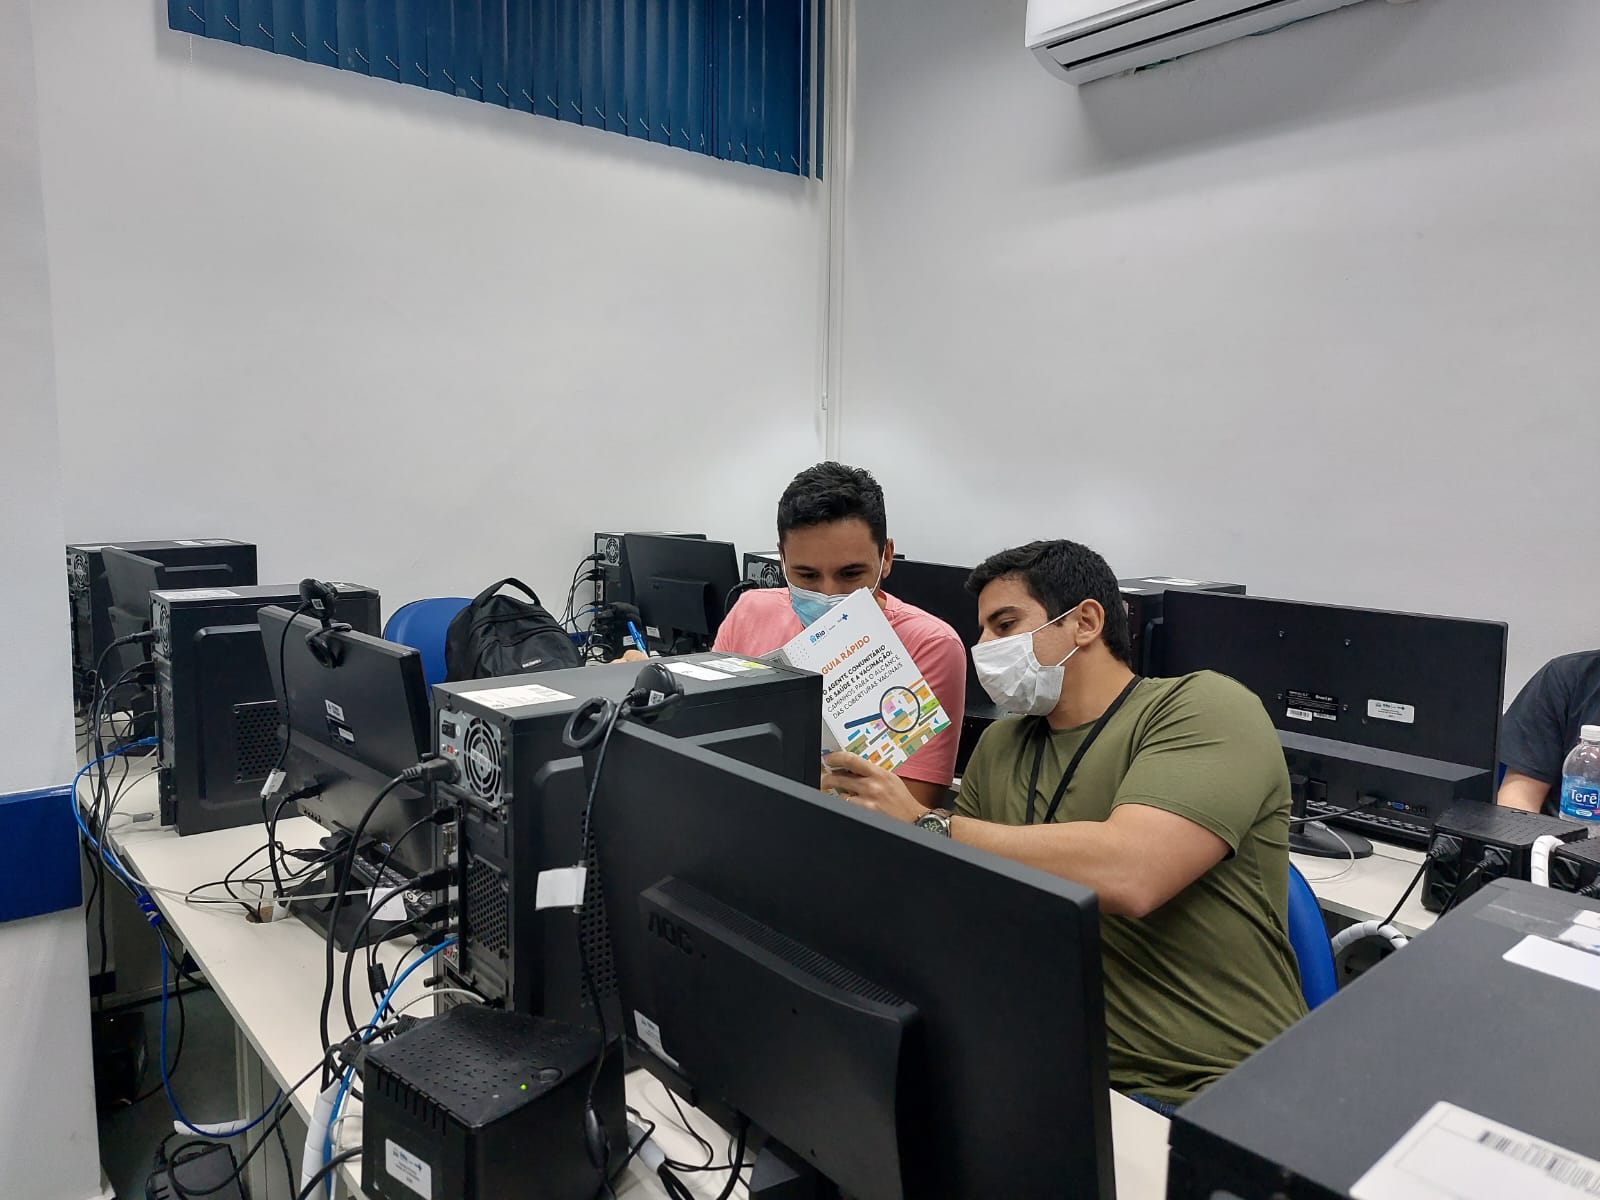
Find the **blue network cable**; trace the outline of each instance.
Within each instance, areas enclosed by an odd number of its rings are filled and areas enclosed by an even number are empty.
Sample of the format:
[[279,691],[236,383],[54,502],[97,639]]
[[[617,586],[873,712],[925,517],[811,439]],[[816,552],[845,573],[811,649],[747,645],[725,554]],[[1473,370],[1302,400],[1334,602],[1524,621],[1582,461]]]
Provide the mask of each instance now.
[[[105,863],[136,896],[148,900],[148,894],[145,889],[110,852],[109,848],[104,846],[93,835],[84,822],[78,799],[78,783],[92,769],[108,760],[131,752],[138,749],[157,745],[157,738],[151,737],[114,749],[87,763],[75,774],[71,786],[73,815],[83,837]],[[145,909],[146,917],[155,925],[156,920],[150,910]]]
[[[378,1026],[393,997],[406,979],[419,968],[440,953],[457,942],[457,937],[451,937],[430,950],[399,974],[382,998],[375,1012],[367,1032],[360,1036],[361,1042],[366,1043],[376,1035]],[[353,1081],[354,1065],[346,1070],[330,1112],[325,1144],[324,1162],[331,1160],[333,1135],[342,1105]]]
[[[161,915],[148,891],[111,852],[109,846],[96,839],[84,821],[78,799],[78,783],[89,771],[109,759],[157,744],[157,738],[147,738],[115,749],[89,762],[75,774],[71,787],[72,811],[81,835],[103,861],[130,890],[146,920],[154,928],[162,923]],[[167,1064],[167,1039],[170,959],[165,939],[157,928],[162,970],[159,1049],[162,1085],[172,1111],[179,1124],[196,1136],[210,1138],[222,1136],[197,1127],[183,1113],[172,1090]],[[231,1137],[255,1127],[270,1116],[282,1096],[281,1089],[266,1111],[245,1125],[234,1128],[226,1136]]]
[[284,1096],[280,1088],[264,1112],[243,1125],[229,1125],[229,1133],[221,1134],[203,1129],[190,1122],[181,1109],[172,1089],[167,1066],[167,1016],[169,992],[168,979],[170,959],[165,940],[158,932],[162,964],[162,983],[160,1013],[160,1062],[162,1085],[170,1107],[178,1123],[195,1136],[211,1139],[231,1138],[254,1128],[270,1117]]

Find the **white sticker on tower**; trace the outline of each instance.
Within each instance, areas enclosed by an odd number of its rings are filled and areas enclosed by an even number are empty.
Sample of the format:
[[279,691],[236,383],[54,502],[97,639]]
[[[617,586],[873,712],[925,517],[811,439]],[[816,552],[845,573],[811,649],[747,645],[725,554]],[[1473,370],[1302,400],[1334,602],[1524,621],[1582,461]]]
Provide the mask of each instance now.
[[192,601],[203,601],[239,598],[239,592],[227,589],[212,589],[196,588],[195,589],[165,590],[151,593],[165,599],[174,599]]
[[430,1165],[424,1160],[409,1152],[390,1139],[385,1139],[385,1166],[387,1174],[426,1200],[432,1200],[432,1174]]
[[469,698],[494,709],[501,710],[572,700],[574,696],[541,685],[531,684],[489,690],[461,693],[463,698]]
[[1600,1191],[1600,1162],[1444,1101],[1439,1101],[1349,1190],[1353,1200],[1546,1200],[1586,1200]]
[[707,669],[699,665],[685,662],[668,662],[664,664],[667,670],[681,676],[705,681],[718,682],[723,682],[727,680],[727,676],[717,671]]
[[1381,700],[1369,699],[1367,706],[1368,718],[1406,724],[1415,724],[1415,708],[1411,705]]

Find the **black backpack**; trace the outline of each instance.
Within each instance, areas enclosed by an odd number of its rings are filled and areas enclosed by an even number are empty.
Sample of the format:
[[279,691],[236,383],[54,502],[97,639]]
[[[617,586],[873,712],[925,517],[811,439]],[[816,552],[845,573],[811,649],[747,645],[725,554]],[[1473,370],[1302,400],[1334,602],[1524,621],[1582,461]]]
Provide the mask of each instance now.
[[[515,578],[504,579],[485,589],[452,619],[446,632],[445,655],[448,682],[500,677],[579,666],[582,659],[563,626],[542,606],[534,590]],[[501,588],[512,584],[532,602],[497,594]]]

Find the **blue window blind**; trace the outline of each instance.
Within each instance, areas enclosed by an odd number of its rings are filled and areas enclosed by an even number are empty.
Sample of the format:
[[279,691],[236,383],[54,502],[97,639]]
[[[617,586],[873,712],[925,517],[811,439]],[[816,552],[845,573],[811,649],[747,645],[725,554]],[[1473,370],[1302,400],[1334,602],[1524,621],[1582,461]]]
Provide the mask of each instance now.
[[648,140],[715,157],[805,176],[822,177],[822,74],[825,0],[169,0],[169,25],[174,30]]

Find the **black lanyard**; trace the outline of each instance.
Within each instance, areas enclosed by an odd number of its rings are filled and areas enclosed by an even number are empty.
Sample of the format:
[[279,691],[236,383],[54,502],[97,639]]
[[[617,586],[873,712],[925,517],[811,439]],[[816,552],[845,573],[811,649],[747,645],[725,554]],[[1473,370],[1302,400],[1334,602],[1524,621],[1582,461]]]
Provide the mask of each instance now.
[[[1064,796],[1084,756],[1106,726],[1130,696],[1140,681],[1140,677],[1136,675],[1095,723],[1074,754],[1056,788],[1044,818],[1044,823],[1052,823]],[[1036,728],[1035,739],[1037,747],[1032,768],[1027,797],[1026,823],[1031,826],[1035,821],[1035,803],[1045,750],[1050,734],[1047,718],[1040,717]]]

